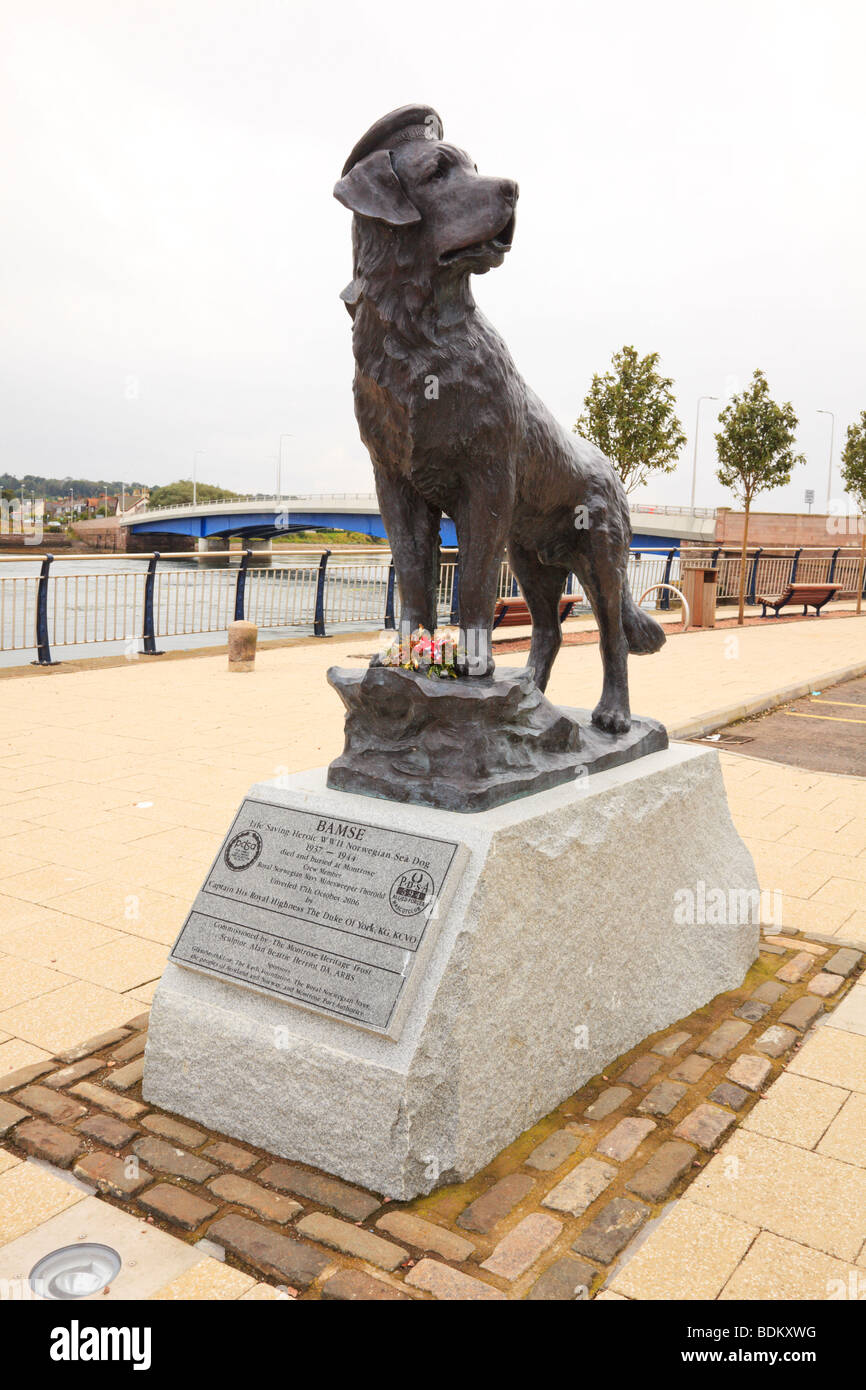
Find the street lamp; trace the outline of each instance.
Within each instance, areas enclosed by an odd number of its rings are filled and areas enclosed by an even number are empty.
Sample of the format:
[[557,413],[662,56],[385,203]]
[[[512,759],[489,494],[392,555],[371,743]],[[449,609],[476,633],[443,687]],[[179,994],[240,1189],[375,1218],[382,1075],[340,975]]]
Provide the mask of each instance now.
[[278,449],[277,470],[276,478],[277,486],[276,493],[277,497],[282,497],[281,471],[282,467],[282,439],[294,437],[291,433],[282,433],[279,437]]
[[193,484],[193,505],[196,505],[197,499],[197,461],[198,457],[203,456],[204,451],[195,451],[193,457],[193,476],[192,480]]
[[693,466],[691,491],[691,509],[694,513],[695,505],[697,473],[698,445],[698,437],[701,402],[705,400],[713,400],[717,401],[721,398],[711,395],[703,395],[698,398],[696,413],[696,417]]
[[829,516],[832,490],[833,456],[835,421],[835,414],[831,411],[819,409],[816,413],[820,413],[831,416],[830,446],[828,476],[827,495],[827,513]]

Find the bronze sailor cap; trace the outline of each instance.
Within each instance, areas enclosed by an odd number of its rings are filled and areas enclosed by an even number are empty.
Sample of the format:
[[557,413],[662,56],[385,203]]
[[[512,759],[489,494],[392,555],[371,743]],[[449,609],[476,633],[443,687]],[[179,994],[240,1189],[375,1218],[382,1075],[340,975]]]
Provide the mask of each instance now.
[[355,165],[372,153],[381,150],[389,150],[407,141],[424,139],[441,140],[443,135],[443,124],[436,110],[428,105],[406,105],[389,113],[375,122],[353,148],[342,170],[342,177],[346,176]]

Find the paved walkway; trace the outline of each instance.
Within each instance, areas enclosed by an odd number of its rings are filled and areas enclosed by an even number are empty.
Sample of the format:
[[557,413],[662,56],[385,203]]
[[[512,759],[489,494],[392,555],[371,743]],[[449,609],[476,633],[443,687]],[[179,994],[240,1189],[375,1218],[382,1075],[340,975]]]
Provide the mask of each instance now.
[[643,1244],[610,1280],[605,1297],[746,1300],[759,1299],[862,1300],[866,1294],[866,987],[859,982],[825,1023],[814,1031],[777,1080]]
[[[238,802],[252,781],[327,762],[341,749],[341,705],[322,679],[327,664],[347,664],[373,647],[369,639],[349,638],[263,651],[253,675],[229,676],[224,656],[166,662],[139,660],[120,667],[36,672],[4,683],[5,720],[0,750],[0,1073],[52,1057],[97,1033],[124,1026],[149,1001],[170,945]],[[754,1110],[771,1115],[763,1129],[745,1125],[600,1296],[657,1297],[692,1259],[694,1222],[711,1220],[713,1250],[741,1251],[727,1273],[721,1253],[707,1278],[728,1296],[765,1297],[783,1242],[799,1244],[804,1288],[826,1279],[827,1259],[854,1269],[853,1234],[832,1246],[804,1236],[825,1223],[806,1211],[808,1193],[836,1192],[833,1201],[864,1203],[848,1168],[864,1169],[862,1097],[866,1096],[866,988],[857,986],[838,1014],[807,1042],[788,1070],[782,1107],[774,1092]],[[844,944],[866,945],[866,786],[856,778],[814,773],[726,754],[721,756],[735,822],[754,853],[763,889],[783,891],[783,925]],[[866,618],[676,635],[654,659],[632,661],[633,706],[677,728],[717,707],[750,702],[809,677],[819,688],[827,674],[849,666],[865,646]],[[601,682],[596,647],[573,647],[562,652],[548,693],[559,703],[593,705]],[[23,1164],[21,1203],[32,1215],[77,1200],[34,1174]],[[731,1188],[725,1159],[735,1159],[745,1180]],[[803,1223],[790,1226],[793,1192]],[[789,1199],[774,1197],[777,1170]],[[838,1118],[832,1147],[824,1142]],[[522,664],[516,653],[501,664]]]

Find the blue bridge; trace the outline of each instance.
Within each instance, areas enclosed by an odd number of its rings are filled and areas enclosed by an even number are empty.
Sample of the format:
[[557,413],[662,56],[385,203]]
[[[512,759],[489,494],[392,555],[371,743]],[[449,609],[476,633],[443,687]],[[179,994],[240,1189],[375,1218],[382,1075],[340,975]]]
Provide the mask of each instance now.
[[[260,496],[228,501],[195,503],[126,512],[119,521],[130,537],[155,537],[149,544],[159,548],[154,539],[172,536],[195,541],[200,552],[225,548],[232,537],[269,543],[272,537],[312,530],[338,530],[359,533],[373,539],[387,539],[376,496],[368,493],[319,496]],[[715,537],[715,511],[711,509],[632,507],[633,549],[670,548],[678,550],[683,539],[711,545]],[[452,549],[458,544],[453,520],[443,517],[440,534],[443,547]],[[170,548],[161,540],[162,549]]]

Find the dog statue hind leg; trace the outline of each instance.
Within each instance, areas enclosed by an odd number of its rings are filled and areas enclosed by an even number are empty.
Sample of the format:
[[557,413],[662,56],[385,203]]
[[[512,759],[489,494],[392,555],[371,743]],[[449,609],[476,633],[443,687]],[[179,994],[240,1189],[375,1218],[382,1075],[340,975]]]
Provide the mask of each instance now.
[[610,733],[626,732],[631,727],[627,661],[629,652],[646,653],[658,650],[665,642],[665,631],[650,615],[642,612],[634,603],[627,580],[628,542],[616,543],[602,520],[597,522],[583,533],[587,541],[575,558],[574,569],[589,599],[598,624],[600,648],[604,674],[602,695],[592,715],[592,723]]
[[508,551],[511,568],[517,579],[532,620],[532,641],[527,665],[533,669],[535,683],[542,692],[546,689],[552,666],[562,642],[562,633],[560,615],[560,601],[569,573],[569,566],[545,564],[536,553],[512,539],[509,543]]

